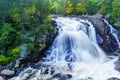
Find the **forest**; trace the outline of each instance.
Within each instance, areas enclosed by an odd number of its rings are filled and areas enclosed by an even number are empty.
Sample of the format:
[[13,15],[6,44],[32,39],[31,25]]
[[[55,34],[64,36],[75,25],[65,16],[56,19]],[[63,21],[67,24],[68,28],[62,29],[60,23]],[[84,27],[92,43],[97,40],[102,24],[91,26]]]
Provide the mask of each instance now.
[[[77,15],[75,16],[84,15],[93,15],[99,13],[103,15],[103,18],[108,17],[112,24],[116,24],[116,26],[120,27],[120,1],[118,0],[0,0],[0,63],[4,65],[5,65],[9,63],[19,57],[19,54],[21,50],[20,45],[25,44],[27,44],[27,50],[33,50],[34,52],[38,52],[39,50],[43,45],[43,43],[42,42],[38,42],[37,37],[44,34],[49,35],[53,30],[50,23],[51,23],[51,14],[57,15],[61,15],[65,16],[70,15]],[[27,37],[24,36],[27,35]]]

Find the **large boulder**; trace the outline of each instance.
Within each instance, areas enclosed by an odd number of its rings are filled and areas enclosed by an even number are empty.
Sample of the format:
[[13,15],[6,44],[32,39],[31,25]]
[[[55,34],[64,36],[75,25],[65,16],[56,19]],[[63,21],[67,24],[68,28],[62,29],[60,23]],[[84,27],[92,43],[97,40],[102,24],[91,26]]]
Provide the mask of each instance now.
[[15,73],[16,72],[11,70],[5,69],[1,71],[0,75],[7,77],[11,77],[14,76]]

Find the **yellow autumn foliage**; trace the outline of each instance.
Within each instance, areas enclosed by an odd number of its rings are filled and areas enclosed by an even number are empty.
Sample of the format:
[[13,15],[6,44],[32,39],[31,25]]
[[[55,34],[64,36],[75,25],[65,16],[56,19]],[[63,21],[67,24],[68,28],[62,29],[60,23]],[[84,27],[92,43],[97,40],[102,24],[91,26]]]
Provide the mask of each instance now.
[[100,8],[99,12],[104,15],[107,13],[105,5],[102,5]]
[[67,3],[66,14],[71,14],[73,11],[74,10],[73,5],[70,0],[67,0]]
[[49,23],[51,20],[51,16],[49,15],[43,20],[45,24]]
[[36,9],[36,7],[34,6],[30,7],[25,7],[23,10],[24,13],[27,14],[31,14],[35,13]]
[[13,9],[12,13],[11,11],[11,17],[14,19],[12,20],[19,21],[20,17],[20,15],[18,11],[18,7],[16,5]]
[[83,5],[83,1],[82,3],[77,3],[76,10],[76,11],[78,14],[82,13],[86,13],[86,9],[84,3]]
[[77,13],[80,13],[81,11],[81,3],[78,3],[76,9]]

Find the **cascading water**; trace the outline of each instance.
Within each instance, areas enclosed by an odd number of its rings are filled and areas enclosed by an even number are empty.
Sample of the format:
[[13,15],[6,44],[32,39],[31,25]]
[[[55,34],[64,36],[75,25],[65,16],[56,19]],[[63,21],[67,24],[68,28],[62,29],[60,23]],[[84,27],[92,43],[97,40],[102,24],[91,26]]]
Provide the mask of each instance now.
[[119,49],[120,47],[120,42],[118,38],[118,31],[114,28],[113,28],[111,24],[110,25],[106,19],[104,19],[104,21],[108,26],[110,29],[110,33],[113,35],[117,42],[118,46]]
[[120,78],[120,73],[115,70],[114,67],[114,62],[116,61],[116,57],[111,60],[106,61],[107,58],[105,54],[100,48],[97,43],[96,38],[95,29],[91,23],[87,20],[78,19],[78,18],[59,17],[55,19],[54,19],[57,23],[57,28],[59,29],[58,34],[58,35],[54,41],[52,46],[51,47],[47,52],[47,56],[43,59],[46,61],[41,63],[41,62],[34,65],[36,67],[30,67],[21,72],[18,76],[11,79],[9,80],[107,80],[108,78],[115,77]]
[[97,44],[95,30],[92,24],[87,20],[81,20],[80,18],[78,22],[75,18],[67,18],[59,17],[59,18],[54,21],[56,21],[58,25],[57,25],[59,29],[59,35],[58,35],[53,43],[52,47],[51,48],[48,52],[49,53],[51,53],[46,57],[47,61],[60,62],[60,61],[65,62],[85,62],[90,63],[90,62],[94,63],[95,62],[99,62],[105,58],[105,54],[104,53],[99,47]]

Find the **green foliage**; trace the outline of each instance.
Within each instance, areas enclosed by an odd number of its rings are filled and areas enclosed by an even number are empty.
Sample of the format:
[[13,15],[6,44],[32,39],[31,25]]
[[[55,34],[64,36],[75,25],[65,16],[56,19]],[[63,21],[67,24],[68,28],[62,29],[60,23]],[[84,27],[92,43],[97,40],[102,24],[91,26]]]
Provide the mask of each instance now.
[[[1,0],[0,3],[0,63],[3,64],[7,64],[19,57],[20,51],[21,50],[19,46],[24,43],[28,45],[27,48],[27,49],[35,51],[38,51],[40,47],[41,49],[43,43],[39,42],[40,41],[36,39],[39,38],[39,35],[49,35],[52,31],[53,30],[50,25],[51,20],[50,13],[50,5],[49,0],[17,0],[13,1],[5,0]],[[27,35],[26,36],[26,37],[23,36]]]
[[7,38],[6,37],[13,29],[10,24],[6,23],[5,23],[3,27],[2,25],[1,33],[0,31],[1,37],[3,39]]
[[41,44],[40,42],[39,47],[42,48],[43,46],[42,42]]
[[4,65],[8,64],[10,62],[10,58],[8,57],[6,57],[2,55],[0,55],[0,63]]
[[106,14],[106,9],[105,5],[101,5],[99,12],[105,16]]
[[79,14],[81,13],[81,7],[82,9],[81,4],[82,3],[78,3],[76,7],[76,11],[78,15]]
[[[16,32],[14,27],[7,23],[6,23],[1,27],[2,29],[0,31],[0,54],[2,54],[9,50],[9,48],[18,46],[20,43],[19,43],[21,40],[21,36],[20,38],[21,34],[17,32]],[[14,44],[11,43],[15,42],[14,43]]]
[[19,57],[19,53],[21,49],[18,47],[17,47],[13,49],[12,50],[5,53],[5,55],[0,55],[0,63],[4,65],[6,65],[15,59]]
[[59,14],[60,15],[64,15],[65,13],[66,4],[66,0],[57,0],[53,1],[49,1],[52,3],[50,3],[51,5],[50,10],[51,8],[51,13]]
[[10,11],[13,6],[13,5],[12,1],[8,0],[0,0],[0,25],[4,25],[5,21],[5,19],[9,14]]
[[[114,13],[111,15],[116,16],[116,23],[117,23],[117,25],[120,27],[120,1],[119,0],[115,0],[112,3],[113,10],[112,13]],[[114,14],[114,15],[113,14]]]
[[20,17],[20,15],[18,11],[18,7],[16,6],[14,6],[13,10],[11,12],[11,16],[13,20],[18,21],[19,21]]
[[66,10],[66,14],[71,14],[72,13],[74,8],[73,9],[73,5],[70,0],[67,0],[67,5]]
[[120,1],[118,0],[114,0],[112,4],[113,8],[113,12],[114,10],[116,14],[120,14]]
[[112,11],[112,2],[115,0],[105,0],[104,3],[104,4],[106,7],[106,11],[107,13],[111,13]]
[[86,13],[87,1],[88,0],[82,0],[81,3],[82,8],[81,12],[84,13]]
[[[119,24],[120,20],[120,1],[118,0],[49,0],[50,6],[51,4],[51,9],[50,9],[52,14],[56,14],[60,15],[60,14],[64,15],[65,14],[69,15],[72,14],[77,15],[75,14],[79,15],[84,14],[92,15],[98,13],[99,13],[103,14],[104,18],[107,14],[110,14],[110,18],[112,22],[117,23],[118,26],[120,26]],[[63,3],[65,4],[60,4]]]
[[6,55],[7,57],[11,57],[12,59],[17,58],[19,57],[19,53],[21,49],[19,48],[21,47],[17,47],[7,52]]
[[78,3],[76,7],[76,10],[77,14],[82,14],[86,13],[86,9],[84,4],[82,3]]

